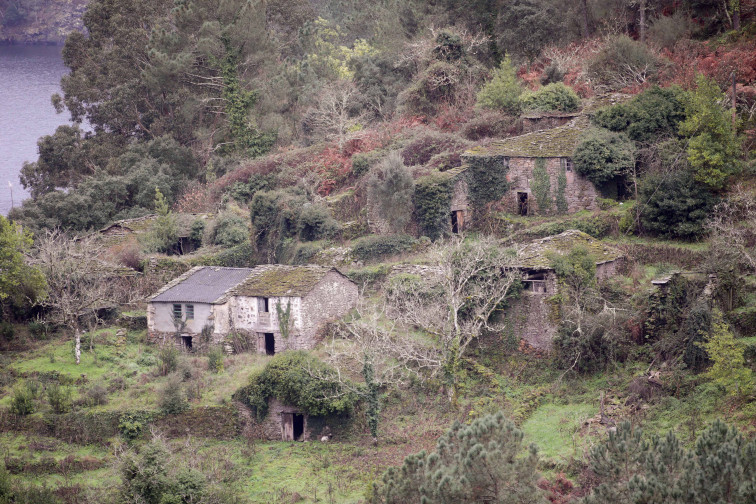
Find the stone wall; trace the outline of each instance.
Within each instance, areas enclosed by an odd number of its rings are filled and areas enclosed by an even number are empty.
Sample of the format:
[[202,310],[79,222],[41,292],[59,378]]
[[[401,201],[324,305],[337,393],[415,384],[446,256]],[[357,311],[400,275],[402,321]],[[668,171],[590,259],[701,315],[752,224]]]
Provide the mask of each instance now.
[[[283,440],[282,413],[302,414],[297,408],[283,404],[279,401],[271,398],[269,402],[268,413],[265,418],[261,421],[252,420],[250,431],[253,437],[266,440],[275,441],[279,441]],[[345,423],[343,418],[327,417],[313,417],[308,415],[304,415],[304,431],[302,441],[319,440],[325,432],[340,432],[339,427]]]
[[298,348],[313,348],[318,342],[319,331],[326,323],[340,318],[355,306],[358,300],[359,292],[357,285],[347,278],[334,271],[330,271],[323,278],[303,299],[302,314],[302,326],[300,340],[296,342]]
[[545,350],[549,350],[557,331],[557,326],[552,320],[553,305],[547,301],[549,294],[525,290],[519,299],[514,302],[510,311],[510,316],[515,336],[519,339],[526,341],[532,347]]
[[[531,186],[533,178],[532,173],[535,167],[536,158],[512,157],[509,162],[509,170],[507,174],[507,180],[510,184],[510,191],[502,198],[502,203],[506,210],[513,213],[518,213],[519,209],[518,193],[524,192],[528,194],[528,215],[538,214],[539,210],[534,196],[531,191]],[[599,195],[596,189],[590,181],[577,173],[573,169],[565,172],[567,182],[565,192],[568,208],[568,213],[573,213],[582,210],[597,210],[598,206],[596,201]],[[555,200],[557,193],[558,178],[562,170],[562,158],[546,158],[545,166],[551,182],[550,194],[553,201],[552,209],[556,208]]]
[[555,128],[566,124],[576,117],[577,114],[573,115],[530,117],[522,117],[522,134],[530,133],[536,131]]

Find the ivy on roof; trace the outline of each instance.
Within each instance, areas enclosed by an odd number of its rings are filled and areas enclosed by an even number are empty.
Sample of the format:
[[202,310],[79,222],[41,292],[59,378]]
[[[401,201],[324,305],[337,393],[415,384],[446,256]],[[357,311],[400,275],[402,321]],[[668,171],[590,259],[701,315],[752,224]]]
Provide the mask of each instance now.
[[550,256],[568,254],[573,248],[580,247],[587,249],[591,257],[595,260],[597,264],[616,260],[624,256],[621,251],[579,230],[568,230],[560,234],[536,240],[519,249],[517,261],[519,269],[544,270],[552,269]]

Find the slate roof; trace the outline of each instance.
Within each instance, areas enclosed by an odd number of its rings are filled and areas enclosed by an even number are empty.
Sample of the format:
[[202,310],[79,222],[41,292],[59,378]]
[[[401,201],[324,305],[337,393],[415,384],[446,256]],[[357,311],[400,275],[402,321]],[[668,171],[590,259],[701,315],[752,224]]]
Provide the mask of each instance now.
[[215,303],[222,302],[225,298],[228,291],[242,282],[254,271],[250,268],[236,268],[205,266],[192,269],[170,282],[151,298],[151,302],[174,302]]
[[567,254],[576,247],[584,247],[598,264],[613,261],[624,256],[623,252],[579,230],[568,230],[560,234],[533,241],[518,249],[517,266],[522,269],[541,270],[551,270],[551,256]]
[[313,265],[297,266],[275,265],[265,265],[254,268],[247,279],[231,290],[233,295],[256,297],[300,297],[309,293],[324,276],[331,271],[339,272],[334,268]]

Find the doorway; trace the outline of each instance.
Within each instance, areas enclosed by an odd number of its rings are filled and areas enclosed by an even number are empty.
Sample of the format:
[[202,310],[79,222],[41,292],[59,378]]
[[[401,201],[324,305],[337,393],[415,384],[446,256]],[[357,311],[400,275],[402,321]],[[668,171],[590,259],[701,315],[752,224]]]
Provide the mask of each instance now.
[[275,339],[273,333],[264,333],[265,343],[265,351],[266,355],[271,355],[271,356],[275,354]]
[[192,337],[190,336],[181,336],[182,344],[184,348],[188,351],[192,350]]
[[518,200],[518,211],[519,215],[524,216],[528,215],[528,192],[517,192]]
[[302,440],[302,438],[304,431],[304,415],[300,414],[293,414],[293,440],[298,441]]
[[457,214],[456,212],[451,212],[451,217],[452,233],[456,234],[459,233],[459,229],[458,225]]
[[464,210],[457,210],[451,212],[452,233],[456,234],[462,232],[464,229]]

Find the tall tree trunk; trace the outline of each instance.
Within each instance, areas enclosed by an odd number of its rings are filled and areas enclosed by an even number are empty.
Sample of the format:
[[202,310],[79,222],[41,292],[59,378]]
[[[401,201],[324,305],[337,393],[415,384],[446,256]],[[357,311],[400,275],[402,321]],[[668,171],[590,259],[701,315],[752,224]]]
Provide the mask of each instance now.
[[645,43],[646,37],[646,0],[640,0],[639,6],[640,12],[640,19],[639,34],[641,42]]
[[76,364],[78,365],[80,364],[81,348],[81,334],[78,328],[76,328],[75,331],[75,354]]
[[732,18],[732,26],[733,30],[740,30],[740,0],[732,0],[732,11],[733,9]]
[[581,20],[583,35],[584,38],[589,38],[591,35],[591,28],[589,18],[589,14],[587,0],[581,0]]

